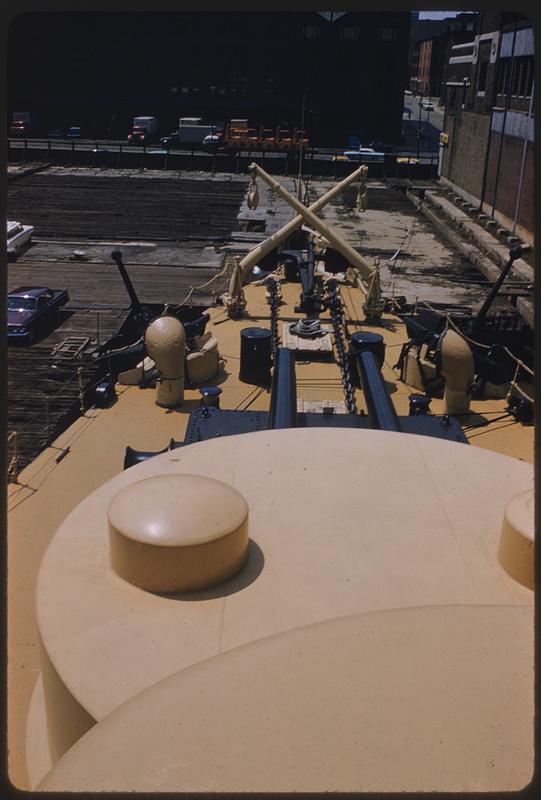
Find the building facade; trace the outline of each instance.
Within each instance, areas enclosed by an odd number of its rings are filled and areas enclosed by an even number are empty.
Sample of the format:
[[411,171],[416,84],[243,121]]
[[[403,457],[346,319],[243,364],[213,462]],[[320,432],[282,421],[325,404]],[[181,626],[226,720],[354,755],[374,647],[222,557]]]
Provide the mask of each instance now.
[[474,41],[468,44],[454,45],[449,61],[446,87],[447,97],[440,152],[440,179],[502,225],[527,241],[533,241],[534,215],[533,203],[534,99],[534,41],[532,24],[522,14],[489,12],[481,14]]
[[[446,69],[450,54],[450,50],[453,45],[473,40],[476,14],[467,12],[459,14],[454,18],[446,18],[442,20],[434,20],[412,21],[409,57],[410,69],[410,88],[414,93],[439,97],[443,105],[445,98]],[[435,27],[423,29],[420,23],[430,23]]]
[[231,118],[248,118],[251,125],[300,127],[304,105],[304,125],[314,144],[346,146],[350,137],[399,143],[404,90],[407,79],[407,55],[409,36],[409,12],[213,12],[143,13],[90,12],[26,13],[14,19],[8,34],[8,111],[27,109],[41,113],[51,127],[80,123],[90,135],[125,136],[133,115],[158,115],[162,132],[173,131],[180,116],[200,116],[209,121],[224,122]]
[[444,48],[444,36],[438,36],[419,42],[418,94],[439,97],[440,93],[442,73],[442,59]]

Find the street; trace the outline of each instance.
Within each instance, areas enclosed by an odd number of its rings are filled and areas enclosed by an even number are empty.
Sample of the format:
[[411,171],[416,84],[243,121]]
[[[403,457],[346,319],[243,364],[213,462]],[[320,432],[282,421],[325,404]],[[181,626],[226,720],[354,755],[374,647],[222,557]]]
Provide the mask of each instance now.
[[[439,135],[443,124],[444,109],[438,105],[438,99],[404,94],[404,100],[402,122],[402,140],[393,152],[398,156],[406,156],[419,157],[422,163],[431,163],[438,154]],[[28,139],[16,138],[8,138],[8,147],[18,150],[28,146],[34,149],[51,151],[84,151],[109,153],[143,153],[143,147],[138,145],[128,145],[126,141],[102,139],[80,139],[72,140],[56,138],[37,137]],[[318,147],[307,149],[306,155],[318,161],[330,161],[344,152],[344,148],[334,148]],[[170,148],[170,152],[188,156],[195,151],[198,156],[213,157],[211,153],[187,146]],[[149,144],[146,148],[146,154],[165,155],[167,151],[158,144]],[[265,158],[284,158],[284,152],[265,151]],[[433,105],[433,110],[424,110],[421,106],[421,100],[430,100]],[[255,149],[251,151],[244,151],[244,155],[253,153],[256,158],[262,152]],[[220,157],[226,154],[219,150],[216,155]]]
[[[420,131],[420,152],[438,152],[439,136],[442,129],[444,113],[444,108],[438,105],[439,97],[431,98],[404,94],[403,139],[401,149],[415,154],[417,150],[417,135]],[[422,101],[431,100],[434,110],[424,110],[421,105]]]

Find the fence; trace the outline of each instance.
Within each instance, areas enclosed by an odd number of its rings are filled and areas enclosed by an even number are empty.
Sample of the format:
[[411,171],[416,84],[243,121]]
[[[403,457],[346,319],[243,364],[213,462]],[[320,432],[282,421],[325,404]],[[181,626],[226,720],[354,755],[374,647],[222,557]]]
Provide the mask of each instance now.
[[[218,152],[214,154],[193,149],[188,152],[182,152],[145,146],[137,149],[120,142],[65,142],[54,140],[8,140],[8,161],[12,163],[41,161],[68,166],[88,166],[97,168],[193,171],[229,173],[245,175],[251,162],[257,160],[269,174],[282,175],[299,175],[299,155],[295,153],[278,154],[260,150],[250,150],[233,153]],[[369,163],[369,177],[378,178],[394,177],[416,179],[429,179],[437,177],[437,163],[397,163],[394,155],[386,155],[382,162]],[[341,178],[349,174],[356,162],[345,160],[324,160],[317,157],[314,149],[308,149],[302,158],[302,174],[317,177]]]
[[[92,392],[103,379],[101,375],[96,381],[94,369],[89,382],[85,384],[83,368],[79,367],[75,373],[62,383],[58,391],[37,398],[37,410],[21,424],[17,425],[8,419],[8,427],[14,428],[8,433],[7,444],[7,480],[16,484],[20,470],[28,464],[62,432],[79,414],[83,414],[92,404]],[[60,460],[67,451],[61,450],[56,460]]]

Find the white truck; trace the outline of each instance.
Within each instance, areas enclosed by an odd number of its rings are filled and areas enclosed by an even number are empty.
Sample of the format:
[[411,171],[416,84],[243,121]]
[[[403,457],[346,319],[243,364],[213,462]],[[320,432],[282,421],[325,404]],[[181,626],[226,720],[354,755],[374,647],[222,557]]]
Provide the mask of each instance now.
[[214,137],[219,135],[220,126],[215,124],[203,124],[202,117],[179,117],[178,130],[165,137],[162,137],[161,142],[164,147],[169,147],[173,145],[191,147],[201,147],[207,137]]
[[133,118],[132,130],[127,138],[129,144],[147,144],[156,140],[158,133],[158,118],[151,116],[138,116]]

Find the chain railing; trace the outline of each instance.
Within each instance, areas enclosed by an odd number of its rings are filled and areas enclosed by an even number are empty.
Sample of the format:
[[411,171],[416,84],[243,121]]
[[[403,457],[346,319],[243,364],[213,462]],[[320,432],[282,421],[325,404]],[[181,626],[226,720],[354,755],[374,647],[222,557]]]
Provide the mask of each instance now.
[[[84,414],[89,406],[86,397],[103,379],[103,375],[88,385],[84,385],[83,376],[83,368],[79,367],[76,372],[63,383],[58,391],[44,396],[40,408],[27,419],[8,434],[7,441],[8,462],[7,469],[7,475],[8,481],[16,483],[21,466],[29,455],[32,460],[44,447],[49,446],[55,431],[64,416],[68,415],[75,404],[79,404],[80,413]],[[55,401],[67,396],[70,390],[74,392],[68,399],[72,401],[66,408],[62,409],[57,419],[51,412],[51,408]],[[31,430],[32,426],[34,427],[32,444],[25,446],[21,445],[24,438]]]

